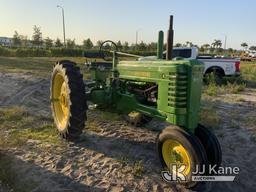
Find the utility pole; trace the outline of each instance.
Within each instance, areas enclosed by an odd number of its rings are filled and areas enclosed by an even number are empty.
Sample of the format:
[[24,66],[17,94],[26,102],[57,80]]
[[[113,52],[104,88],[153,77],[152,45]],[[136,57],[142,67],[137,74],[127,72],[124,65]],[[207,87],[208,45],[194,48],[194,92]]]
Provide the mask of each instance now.
[[223,35],[225,36],[224,46],[224,50],[226,50],[227,37],[227,35]]
[[66,43],[65,32],[65,23],[64,12],[64,8],[62,6],[58,5],[57,4],[57,8],[61,8],[62,9],[62,13],[63,25],[63,33],[64,43],[64,47],[66,47]]
[[136,32],[136,42],[135,43],[136,47],[137,47],[139,39],[139,33],[140,29],[137,29]]
[[138,34],[139,30],[140,29],[136,30],[136,48],[138,44]]

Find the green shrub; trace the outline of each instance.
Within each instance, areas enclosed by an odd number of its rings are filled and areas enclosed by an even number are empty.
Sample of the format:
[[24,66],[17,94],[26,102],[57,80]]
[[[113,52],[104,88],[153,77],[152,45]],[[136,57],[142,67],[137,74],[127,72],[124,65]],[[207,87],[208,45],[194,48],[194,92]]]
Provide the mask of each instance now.
[[[48,49],[42,48],[9,48],[1,47],[0,45],[0,56],[13,57],[61,57],[82,57],[84,53],[85,52],[89,54],[92,53],[97,53],[100,51],[98,50],[86,50],[79,48],[52,48]],[[132,51],[127,51],[127,53],[143,56],[149,56],[156,55],[156,51],[142,51],[130,50]]]
[[25,48],[20,48],[16,49],[16,53],[15,56],[18,57],[45,57],[50,56],[50,51],[45,49],[35,48],[31,49]]
[[139,51],[133,50],[135,51],[127,51],[127,53],[134,54],[134,55],[147,56],[156,56],[156,51]]
[[56,57],[81,57],[83,54],[84,50],[80,49],[76,49],[64,48],[52,48],[51,50],[50,48],[51,56]]
[[14,56],[14,51],[10,49],[3,47],[0,46],[0,56],[9,56],[7,57],[11,56]]

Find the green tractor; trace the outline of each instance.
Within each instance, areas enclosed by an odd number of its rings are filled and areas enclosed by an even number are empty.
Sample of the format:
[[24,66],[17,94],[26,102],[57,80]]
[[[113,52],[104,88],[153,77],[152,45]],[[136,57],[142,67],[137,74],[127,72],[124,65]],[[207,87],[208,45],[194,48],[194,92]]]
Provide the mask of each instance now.
[[[215,135],[203,126],[198,123],[202,86],[204,64],[196,60],[184,60],[181,58],[172,58],[173,31],[171,15],[170,27],[168,34],[166,52],[166,58],[163,60],[163,32],[159,31],[157,56],[157,60],[141,60],[119,61],[120,56],[135,56],[115,50],[111,52],[112,56],[112,62],[95,62],[87,63],[87,67],[91,74],[92,80],[84,80],[79,68],[75,63],[66,60],[57,62],[54,67],[51,82],[51,103],[54,120],[60,135],[64,138],[71,140],[78,138],[84,129],[86,118],[86,113],[88,109],[87,102],[93,103],[94,105],[113,109],[120,113],[128,115],[129,119],[137,124],[138,122],[147,121],[153,118],[168,122],[170,125],[160,130],[157,139],[157,151],[163,168],[174,174],[171,165],[186,165],[182,173],[185,177],[185,181],[180,182],[188,188],[196,187],[197,183],[192,178],[193,173],[197,168],[208,167],[208,165],[219,167],[221,163],[221,149],[218,141]],[[105,58],[106,54],[101,48],[101,54]]]

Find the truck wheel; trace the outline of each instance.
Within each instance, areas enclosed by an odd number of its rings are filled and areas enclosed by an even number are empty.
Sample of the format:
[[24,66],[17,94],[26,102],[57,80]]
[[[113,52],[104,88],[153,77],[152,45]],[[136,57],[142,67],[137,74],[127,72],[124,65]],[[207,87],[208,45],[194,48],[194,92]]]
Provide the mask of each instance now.
[[67,61],[61,61],[57,62],[53,69],[51,81],[51,91],[50,95],[52,112],[55,123],[59,133],[63,138],[72,140],[77,138],[82,132],[86,118],[86,112],[87,108],[85,92],[85,88],[82,75],[79,68],[73,62]]
[[205,83],[208,84],[212,81],[215,81],[213,82],[217,85],[221,85],[223,82],[223,76],[222,72],[221,72],[217,70],[214,70],[216,71],[206,73],[204,80]]
[[[188,132],[178,127],[172,126],[166,128],[160,132],[157,140],[157,144],[158,154],[162,165],[164,169],[169,170],[172,176],[176,174],[178,176],[181,174],[185,177],[185,181],[178,181],[182,184],[187,188],[195,188],[199,183],[192,181],[192,172],[196,171],[198,167],[201,171],[204,166],[208,166],[206,153],[202,145],[196,137]],[[178,173],[172,169],[171,165],[175,165],[178,167],[185,164],[185,168],[182,173]]]
[[221,72],[217,71],[215,71],[214,73],[213,71],[215,83],[218,85],[221,85],[223,82],[223,76]]
[[221,164],[222,158],[222,153],[220,145],[218,140],[216,136],[209,130],[205,127],[203,125],[199,124],[195,131],[195,135],[198,137],[204,148],[206,152],[209,163],[212,167],[215,165],[215,170],[217,170]]

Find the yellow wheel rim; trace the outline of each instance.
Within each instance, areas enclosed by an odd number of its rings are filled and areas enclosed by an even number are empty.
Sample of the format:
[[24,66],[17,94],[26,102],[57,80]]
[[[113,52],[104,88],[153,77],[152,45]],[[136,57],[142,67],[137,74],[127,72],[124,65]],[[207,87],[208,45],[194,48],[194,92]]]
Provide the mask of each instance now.
[[164,141],[162,148],[162,155],[165,162],[168,168],[170,168],[170,165],[177,165],[177,166],[181,165],[185,165],[186,169],[185,167],[184,173],[183,171],[184,176],[188,176],[191,170],[191,163],[188,152],[187,151],[178,141],[172,140],[169,139],[169,140]]
[[61,130],[65,129],[66,126],[68,121],[69,115],[69,95],[67,85],[64,78],[62,74],[58,73],[54,76],[53,80],[52,89],[53,102],[53,106],[54,114],[57,125],[57,127]]

